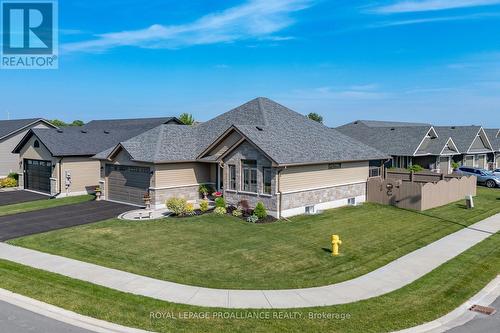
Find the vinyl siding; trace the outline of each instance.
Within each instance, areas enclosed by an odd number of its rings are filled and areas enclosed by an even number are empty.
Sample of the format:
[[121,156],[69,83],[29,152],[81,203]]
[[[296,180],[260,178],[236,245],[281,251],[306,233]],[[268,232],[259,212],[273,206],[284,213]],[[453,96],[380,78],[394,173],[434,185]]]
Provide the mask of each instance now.
[[239,133],[235,131],[229,135],[221,142],[208,153],[207,155],[211,156],[215,156],[219,157],[220,156],[226,152],[242,138],[240,134]]
[[369,161],[364,162],[358,162],[342,163],[342,169],[329,169],[327,164],[290,167],[282,171],[280,181],[280,189],[283,193],[329,187],[348,184],[353,184],[367,181],[369,173]]
[[[70,189],[70,192],[84,192],[93,193],[96,186],[99,185],[100,173],[100,162],[89,158],[81,157],[64,157],[61,162],[61,178],[64,178],[66,171],[70,171],[72,181]],[[64,185],[64,179],[62,179],[63,188],[62,191],[65,192]]]
[[11,172],[20,172],[21,170],[19,167],[19,154],[12,154],[12,151],[27,133],[31,128],[47,128],[49,127],[42,122],[40,122],[22,131],[11,135],[7,137],[0,141],[0,177],[8,175]]
[[[133,161],[132,161],[130,156],[126,151],[122,149],[113,159],[112,161],[101,161],[101,165],[102,169],[101,174],[101,179],[103,179],[107,176],[105,175],[106,169],[106,165],[108,164],[115,165],[132,166],[149,167],[152,171],[154,168],[153,164],[145,163],[140,163]],[[154,177],[151,177],[150,187],[154,187]]]
[[211,179],[211,168],[210,164],[200,163],[174,163],[172,164],[164,164],[156,165],[155,168],[154,182],[156,188],[173,187],[177,187],[200,184],[215,181],[215,179]]
[[471,146],[470,150],[471,152],[478,151],[490,150],[491,149],[487,147],[486,138],[485,136],[484,138],[482,133],[476,137]]
[[[40,148],[34,148],[33,143],[37,139],[34,135],[23,147],[20,152],[19,157],[19,161],[23,161],[25,159],[42,160],[47,161],[51,161],[53,165],[57,166],[59,159],[52,156],[52,155],[44,145],[40,142]],[[52,177],[56,178],[57,176],[58,166],[53,171]]]

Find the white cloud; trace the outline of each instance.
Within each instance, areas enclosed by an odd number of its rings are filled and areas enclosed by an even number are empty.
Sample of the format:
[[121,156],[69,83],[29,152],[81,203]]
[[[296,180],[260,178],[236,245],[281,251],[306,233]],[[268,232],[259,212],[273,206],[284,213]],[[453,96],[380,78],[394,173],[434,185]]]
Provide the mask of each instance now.
[[377,28],[392,27],[408,25],[412,25],[429,23],[444,22],[452,21],[473,20],[492,18],[499,17],[500,15],[499,13],[478,13],[474,14],[455,16],[446,16],[426,18],[417,19],[399,20],[386,21],[377,23],[367,26],[367,28]]
[[389,97],[388,93],[378,90],[378,85],[374,84],[367,85],[358,85],[346,87],[336,87],[328,86],[302,90],[296,90],[292,93],[294,97],[302,99],[325,100],[372,100],[383,99]]
[[64,52],[100,52],[122,46],[131,46],[145,48],[176,48],[197,45],[233,42],[246,39],[274,38],[277,40],[290,39],[290,37],[273,36],[273,34],[286,28],[295,23],[289,14],[303,10],[313,5],[313,0],[250,0],[245,3],[220,12],[214,13],[204,16],[193,22],[185,24],[168,26],[156,24],[144,29],[101,34],[90,40],[61,45]]
[[391,5],[377,7],[372,10],[374,12],[384,14],[405,13],[416,12],[435,11],[471,7],[484,6],[500,4],[500,0],[424,0],[420,1],[399,1]]

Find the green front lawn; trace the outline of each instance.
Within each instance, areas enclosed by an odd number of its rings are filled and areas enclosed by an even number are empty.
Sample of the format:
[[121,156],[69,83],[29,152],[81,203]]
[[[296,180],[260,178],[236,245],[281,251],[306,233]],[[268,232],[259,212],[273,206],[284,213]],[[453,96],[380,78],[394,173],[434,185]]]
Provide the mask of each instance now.
[[85,195],[81,196],[68,197],[59,199],[47,199],[21,203],[3,206],[0,206],[0,216],[8,215],[26,212],[67,205],[79,203],[89,201],[94,199],[94,196],[90,195]]
[[[157,221],[143,222],[129,222],[116,219],[17,239],[9,243],[160,279],[181,283],[216,288],[243,289],[281,289],[320,286],[348,280],[367,273],[419,248],[486,217],[500,212],[500,191],[480,188],[475,210],[467,211],[461,202],[421,213],[373,204],[335,209],[316,216],[303,216],[294,218],[289,222],[279,222],[272,224],[254,225],[235,218],[210,215],[184,219],[169,218]],[[330,236],[334,233],[340,235],[343,242],[340,257],[332,258],[330,251]]]
[[[500,235],[496,234],[446,263],[410,285],[386,295],[359,302],[342,305],[307,309],[277,310],[233,310],[197,307],[170,303],[124,293],[5,261],[0,261],[0,287],[85,315],[120,324],[157,332],[233,332],[326,332],[337,333],[388,332],[415,326],[438,318],[453,310],[481,289],[500,273]],[[214,311],[216,317],[221,311],[224,315],[241,317],[251,315],[257,319],[226,319],[214,318]],[[323,314],[344,316],[349,319],[310,319],[311,315],[315,316]],[[208,319],[183,319],[188,311],[198,315],[208,313]],[[162,319],[151,319],[151,313],[159,313],[167,317]],[[293,315],[293,319],[278,319],[274,317]],[[173,316],[177,319],[167,318]]]

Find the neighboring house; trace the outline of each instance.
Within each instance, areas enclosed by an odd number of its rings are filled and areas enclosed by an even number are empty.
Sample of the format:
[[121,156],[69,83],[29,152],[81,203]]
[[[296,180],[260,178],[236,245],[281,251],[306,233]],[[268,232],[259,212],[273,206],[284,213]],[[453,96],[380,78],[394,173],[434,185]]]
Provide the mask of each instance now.
[[259,202],[263,202],[272,216],[286,217],[365,201],[370,161],[377,161],[379,165],[389,157],[384,153],[331,129],[266,98],[258,98],[197,126],[161,126],[122,142],[94,157],[101,160],[101,174],[105,197],[110,200],[142,204],[143,195],[149,192],[154,208],[164,207],[167,199],[176,196],[181,196],[189,200],[199,200],[198,188],[200,184],[210,184],[223,192],[228,203],[236,205],[245,199],[252,208]]
[[460,154],[453,157],[454,161],[464,166],[488,169],[490,163],[493,163],[494,155],[493,147],[484,129],[480,126],[436,126],[435,128],[438,134],[447,137],[451,137],[456,145]]
[[407,168],[413,165],[419,165],[426,169],[448,173],[452,172],[451,165],[452,158],[460,153],[452,138],[448,135],[439,133],[431,124],[363,120],[360,120],[341,126],[336,129],[346,135],[358,140],[379,150],[391,156],[391,160],[386,166],[398,168]]
[[19,172],[19,154],[13,154],[12,151],[18,143],[26,134],[30,129],[37,128],[56,128],[45,119],[35,118],[33,119],[0,120],[0,178],[4,177],[13,172]]
[[100,176],[100,163],[91,157],[96,154],[123,141],[163,124],[171,124],[176,127],[180,123],[176,118],[170,117],[159,118],[106,120],[92,121],[81,127],[67,127],[60,129],[47,129],[33,128],[20,139],[13,152],[20,155],[16,164],[21,166],[20,186],[26,189],[58,196],[79,195],[93,192],[99,184]]
[[500,130],[498,129],[485,129],[485,133],[486,132],[491,143],[494,151],[494,159],[493,163],[494,169],[500,169]]

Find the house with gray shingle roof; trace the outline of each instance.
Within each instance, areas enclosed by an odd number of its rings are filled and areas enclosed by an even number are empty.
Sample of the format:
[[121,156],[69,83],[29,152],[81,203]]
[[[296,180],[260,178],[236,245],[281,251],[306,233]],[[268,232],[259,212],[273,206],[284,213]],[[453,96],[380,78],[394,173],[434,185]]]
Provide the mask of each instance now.
[[119,143],[115,147],[96,154],[95,159],[101,161],[101,182],[104,188],[104,195],[109,200],[141,204],[145,193],[149,194],[155,208],[165,207],[165,201],[174,196],[181,196],[189,200],[198,200],[200,196],[198,189],[202,183],[224,192],[224,197],[229,204],[236,205],[244,203],[253,208],[258,202],[264,203],[269,213],[277,217],[285,217],[365,201],[371,160],[381,164],[390,156],[370,146],[314,121],[286,107],[266,98],[257,98],[208,121],[192,126],[176,126],[162,125]]
[[493,147],[484,129],[480,126],[435,126],[436,131],[442,135],[452,137],[461,155],[454,156],[454,161],[465,166],[487,169],[491,167],[493,163],[494,155]]
[[164,117],[160,118],[132,119],[97,120],[80,127],[49,128],[32,128],[20,138],[18,138],[15,147],[11,147],[11,151],[19,156],[16,160],[17,167],[21,170],[19,183],[23,188],[56,196],[78,195],[86,193],[92,193],[99,184],[100,177],[100,163],[92,158],[95,154],[115,146],[120,142],[126,140],[164,124],[171,126],[178,126],[181,122],[173,117]]
[[447,173],[451,172],[451,161],[454,156],[460,155],[459,150],[452,137],[448,135],[439,133],[432,124],[418,123],[395,122],[363,120],[359,120],[348,124],[341,126],[336,129],[346,135],[363,142],[391,156],[391,160],[387,166],[398,168],[407,168],[413,165],[419,165],[426,169],[444,172]]
[[52,124],[45,120],[40,118],[34,118],[30,119],[0,120],[0,178],[4,177],[11,173],[19,171],[19,154],[13,154],[12,151],[16,145],[21,139],[30,129],[49,128],[55,128]]

